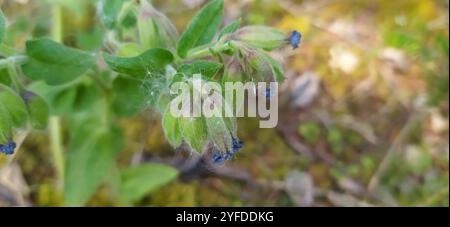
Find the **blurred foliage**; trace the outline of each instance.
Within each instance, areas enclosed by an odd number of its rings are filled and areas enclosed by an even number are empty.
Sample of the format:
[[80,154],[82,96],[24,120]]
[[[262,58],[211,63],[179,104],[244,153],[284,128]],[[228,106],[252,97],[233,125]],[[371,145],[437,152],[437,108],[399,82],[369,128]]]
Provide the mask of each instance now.
[[[280,111],[280,126],[276,129],[259,129],[256,119],[239,119],[239,135],[246,143],[244,148],[230,163],[208,172],[219,173],[224,169],[231,170],[250,178],[244,182],[227,174],[213,174],[185,181],[179,180],[155,191],[135,204],[145,206],[306,206],[449,206],[449,101],[449,33],[448,28],[449,0],[374,1],[354,0],[337,1],[329,0],[310,1],[292,0],[229,0],[226,5],[225,18],[226,24],[240,18],[243,24],[271,24],[286,32],[296,29],[303,33],[303,43],[294,53],[280,49],[276,55],[288,57],[284,63],[288,78],[281,90],[280,100],[290,100],[294,93],[296,81],[307,72],[312,72],[320,78],[320,93],[312,104],[300,109],[287,102],[280,107],[291,111]],[[0,0],[0,4],[7,19],[8,32],[4,42],[18,49],[24,49],[25,41],[32,37],[48,36],[51,22],[48,17],[48,5],[54,2],[62,2],[64,6],[64,43],[86,50],[96,50],[102,42],[104,32],[98,26],[95,7],[90,0],[57,0],[49,1],[13,0]],[[24,196],[34,206],[63,205],[63,198],[53,165],[45,132],[29,134],[16,157],[30,192]],[[147,157],[159,156],[169,158],[175,155],[162,133],[160,123],[151,119],[151,113],[119,123],[125,127],[125,152],[120,155],[118,166],[127,166],[138,154]],[[177,27],[182,28],[204,1],[198,0],[157,0],[152,1],[175,22]],[[115,175],[112,170],[110,183],[104,185],[89,202],[90,206],[115,206],[128,204],[117,199],[120,194],[114,186]],[[289,173],[298,170],[312,178],[312,185],[296,185],[295,190],[286,190]],[[300,143],[319,157],[313,160],[307,159],[293,140]],[[70,100],[71,94],[52,93],[62,105]],[[0,167],[6,168],[10,160],[0,154]],[[293,139],[282,132],[285,125],[295,128],[289,132]],[[0,83],[11,83],[4,74],[0,69]],[[81,81],[80,86],[89,86],[90,81]],[[43,85],[35,84],[36,89],[44,89]],[[133,17],[127,21],[133,25]],[[121,34],[125,37],[137,34]],[[140,179],[139,174],[129,171]],[[146,187],[152,188],[150,181]]]

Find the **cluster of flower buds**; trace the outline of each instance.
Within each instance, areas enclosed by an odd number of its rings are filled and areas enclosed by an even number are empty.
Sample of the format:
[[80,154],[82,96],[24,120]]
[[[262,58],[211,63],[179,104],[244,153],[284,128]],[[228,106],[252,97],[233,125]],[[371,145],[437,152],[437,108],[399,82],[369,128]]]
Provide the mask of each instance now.
[[[293,31],[287,36],[283,33],[273,28],[264,26],[246,26],[227,36],[223,39],[232,41],[237,50],[235,54],[227,67],[227,70],[224,76],[224,81],[243,81],[266,82],[281,82],[284,78],[283,69],[279,62],[274,59],[267,53],[265,51],[273,50],[284,46],[291,45],[294,49],[298,48],[302,37],[301,33],[297,31]],[[270,97],[270,91],[268,96]]]
[[[283,68],[279,62],[274,59],[268,54],[262,50],[250,47],[242,43],[238,43],[234,44],[238,47],[237,53],[233,57],[233,58],[227,66],[223,79],[224,82],[231,81],[237,81],[246,82],[250,81],[255,82],[264,82],[268,83],[273,82],[282,82],[284,79],[284,75]],[[272,95],[270,93],[267,96],[269,99]]]
[[[289,36],[273,28],[264,26],[246,26],[227,36],[223,39],[232,40],[235,46],[237,51],[228,65],[227,70],[224,74],[223,81],[235,81],[272,82],[281,82],[284,78],[284,74],[283,69],[279,62],[274,59],[267,53],[263,50],[270,51],[290,44],[294,49],[298,48],[302,37],[301,33],[297,31],[292,31]],[[268,88],[265,92],[265,96],[268,100],[275,94]]]
[[[189,146],[191,150],[200,153],[207,150],[212,150],[214,154],[211,160],[215,163],[219,163],[231,159],[235,153],[239,151],[243,146],[243,142],[238,139],[237,134],[237,123],[235,117],[229,117],[225,115],[224,110],[227,106],[227,102],[221,93],[216,90],[204,89],[208,86],[205,80],[186,76],[183,80],[188,86],[188,91],[192,91],[199,88],[194,87],[194,81],[197,80],[203,84],[196,101],[191,100],[191,94],[183,95],[179,95],[166,105],[163,115],[163,126],[166,137],[173,146],[180,146],[183,142]],[[181,106],[181,112],[176,115],[171,111],[173,103],[189,99],[186,103],[174,104],[178,107]],[[204,110],[207,105],[210,110],[210,116],[206,116]],[[200,111],[197,115],[192,112],[195,110]]]

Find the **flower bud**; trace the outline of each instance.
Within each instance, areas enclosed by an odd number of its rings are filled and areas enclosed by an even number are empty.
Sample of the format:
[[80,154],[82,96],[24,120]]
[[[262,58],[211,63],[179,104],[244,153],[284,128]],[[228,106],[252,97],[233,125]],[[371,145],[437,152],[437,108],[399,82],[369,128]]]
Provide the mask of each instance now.
[[146,49],[151,48],[159,47],[164,48],[174,48],[176,44],[178,37],[178,33],[175,27],[169,19],[165,15],[154,8],[148,1],[142,0],[141,5],[139,10],[138,23],[139,34],[142,44]]
[[222,82],[247,82],[251,80],[243,73],[242,67],[240,63],[240,59],[236,56],[233,56],[229,63],[228,64],[225,68],[225,70],[224,74],[222,78]]
[[12,141],[8,141],[5,145],[1,144],[0,145],[0,153],[3,153],[7,155],[11,155],[14,154],[15,149],[16,147],[16,143]]
[[292,31],[291,35],[288,40],[290,41],[288,42],[292,45],[293,49],[294,49],[298,48],[301,41],[302,36],[300,32],[293,30],[295,31]]
[[180,120],[180,125],[184,141],[195,151],[199,153],[203,152],[204,149],[208,142],[207,128],[206,126],[205,119],[201,117],[182,117]]
[[216,164],[222,164],[224,161],[231,160],[234,155],[241,149],[242,149],[244,145],[243,141],[233,137],[232,140],[232,148],[225,152],[221,152],[220,150],[214,149],[213,152],[212,158],[212,162]]
[[221,164],[225,161],[225,157],[224,156],[220,151],[216,150],[213,151],[212,162],[215,164]]
[[279,48],[287,44],[286,39],[286,35],[283,33],[273,28],[265,26],[246,26],[236,31],[233,35],[233,39],[240,41],[257,48],[261,48],[268,51]]
[[271,82],[276,81],[275,76],[272,70],[271,64],[270,63],[261,52],[257,51],[253,51],[248,57],[249,65],[251,68],[252,76],[256,81],[261,82],[261,81],[266,82]]
[[255,49],[244,46],[240,46],[241,54],[241,59],[243,67],[243,72],[254,81],[259,82],[281,82],[284,78],[284,73],[282,68],[280,64],[266,53],[260,50]]
[[220,153],[225,154],[227,151],[232,150],[233,146],[232,141],[232,137],[230,132],[223,118],[224,117],[209,117],[205,119],[208,130],[208,136],[213,145]]

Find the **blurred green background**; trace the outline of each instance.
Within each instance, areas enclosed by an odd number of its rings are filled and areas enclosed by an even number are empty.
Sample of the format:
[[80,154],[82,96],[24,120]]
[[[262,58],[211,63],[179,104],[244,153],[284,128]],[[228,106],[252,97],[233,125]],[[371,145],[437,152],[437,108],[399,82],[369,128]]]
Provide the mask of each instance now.
[[[302,45],[294,51],[290,48],[278,50],[272,55],[284,63],[287,78],[280,90],[280,118],[276,129],[258,129],[258,119],[239,118],[239,135],[246,143],[244,149],[231,161],[222,166],[198,166],[193,158],[171,148],[165,140],[157,114],[147,112],[131,119],[124,119],[119,123],[125,130],[127,144],[118,161],[118,166],[126,166],[138,162],[165,162],[182,169],[179,179],[158,189],[134,205],[145,206],[449,206],[449,200],[449,29],[449,0],[375,0],[323,0],[311,1],[289,0],[225,0],[225,24],[241,17],[243,25],[258,24],[271,25],[287,33],[295,29],[303,33]],[[66,45],[93,51],[101,45],[104,31],[98,22],[94,0],[0,0],[1,7],[7,19],[8,32],[5,43],[23,51],[25,41],[33,37],[49,36],[51,24],[51,3],[60,2],[64,5],[64,25],[63,38]],[[0,155],[0,206],[20,205],[47,206],[63,205],[63,199],[49,147],[46,131],[30,133],[12,160]],[[169,16],[181,31],[205,0],[154,0],[154,5]],[[101,186],[87,206],[121,206],[111,186],[112,180]]]

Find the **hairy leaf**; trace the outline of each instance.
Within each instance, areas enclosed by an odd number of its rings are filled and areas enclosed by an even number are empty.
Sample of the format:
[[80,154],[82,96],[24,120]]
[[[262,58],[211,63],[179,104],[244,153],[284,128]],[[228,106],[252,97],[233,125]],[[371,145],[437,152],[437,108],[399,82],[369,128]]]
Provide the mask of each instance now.
[[95,61],[93,56],[79,50],[66,47],[63,45],[48,39],[43,38],[29,41],[26,44],[26,52],[30,59],[27,63],[22,66],[23,73],[33,80],[43,80],[50,85],[59,85],[67,83],[75,79],[84,74],[87,70],[95,65]]
[[209,61],[199,60],[201,61],[196,61],[191,64],[185,64],[180,66],[178,70],[178,72],[182,73],[188,76],[192,76],[195,74],[200,74],[208,78],[211,78],[224,66],[220,63]]
[[223,0],[212,0],[201,9],[191,21],[186,30],[182,35],[178,42],[177,49],[177,54],[181,57],[185,57],[189,50],[195,47],[203,45],[209,43],[214,37],[220,25],[223,15],[223,10],[224,4]]
[[170,64],[174,60],[173,56],[170,51],[163,49],[158,48],[154,48],[148,50],[140,55],[135,57],[118,57],[107,54],[104,54],[104,58],[106,62],[110,67],[114,71],[121,73],[127,74],[134,77],[139,79],[143,79],[149,76],[151,77],[153,73],[159,74],[164,72],[166,65]]
[[147,164],[135,167],[131,167],[122,171],[121,176],[121,180],[122,180],[119,191],[119,194],[122,199],[129,202],[134,202],[139,200],[147,194],[152,192],[176,178],[178,174],[178,171],[172,167],[166,165],[153,163],[155,164]]
[[90,197],[94,194],[99,185],[101,184],[109,170],[112,166],[123,145],[122,136],[120,131],[117,127],[111,126],[106,126],[101,124],[101,119],[92,116],[91,118],[77,122],[70,139],[69,152],[66,163],[65,182],[65,204],[71,206],[80,206],[86,203]]

